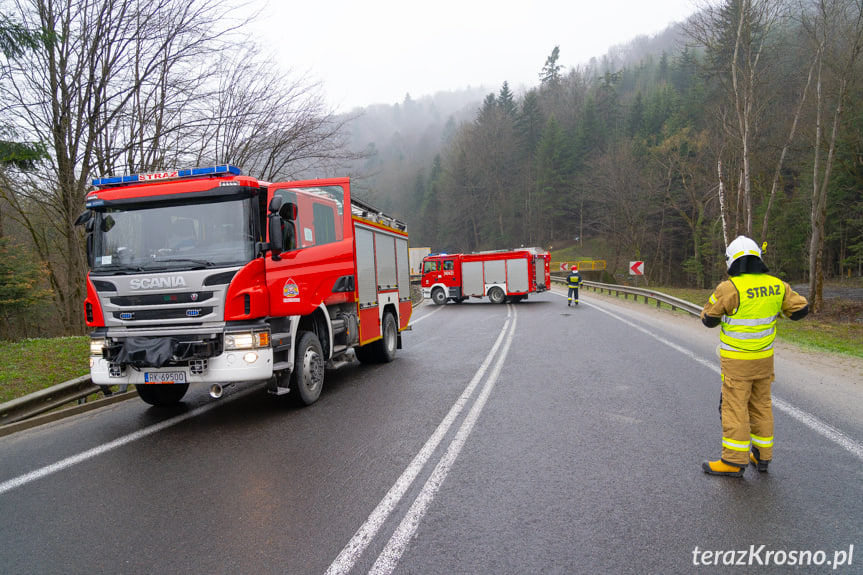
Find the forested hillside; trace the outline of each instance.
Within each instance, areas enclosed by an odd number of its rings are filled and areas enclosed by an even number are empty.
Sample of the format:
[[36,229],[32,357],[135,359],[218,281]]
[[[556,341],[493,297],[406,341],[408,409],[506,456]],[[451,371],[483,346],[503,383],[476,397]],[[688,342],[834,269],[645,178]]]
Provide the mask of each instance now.
[[[732,1],[652,39],[641,38],[586,66],[565,70],[554,47],[544,66],[538,62],[539,85],[523,94],[514,94],[506,82],[474,109],[471,117],[445,131],[437,154],[410,174],[385,162],[378,167],[398,179],[378,181],[371,190],[411,224],[412,245],[429,245],[435,250],[464,251],[583,242],[586,255],[607,260],[611,270],[624,271],[630,260],[645,260],[648,277],[659,283],[700,287],[712,285],[724,274],[724,245],[740,233],[768,243],[766,260],[774,273],[793,281],[810,280],[817,294],[823,273],[828,277],[860,275],[863,264],[863,154],[861,134],[860,4],[842,1],[809,4]],[[429,155],[427,144],[419,156]]]

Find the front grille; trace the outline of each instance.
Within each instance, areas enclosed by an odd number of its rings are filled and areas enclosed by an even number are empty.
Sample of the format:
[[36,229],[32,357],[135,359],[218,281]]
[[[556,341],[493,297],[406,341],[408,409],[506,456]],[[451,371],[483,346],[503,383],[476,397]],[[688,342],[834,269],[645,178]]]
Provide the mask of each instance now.
[[165,320],[187,319],[192,318],[201,318],[211,314],[214,308],[212,307],[190,307],[188,308],[178,308],[147,310],[125,311],[117,311],[113,312],[113,317],[117,320],[142,322],[146,321]]
[[205,291],[203,292],[171,293],[172,294],[153,294],[129,296],[121,296],[109,298],[110,303],[118,307],[147,306],[190,303],[202,303],[212,299],[214,291]]

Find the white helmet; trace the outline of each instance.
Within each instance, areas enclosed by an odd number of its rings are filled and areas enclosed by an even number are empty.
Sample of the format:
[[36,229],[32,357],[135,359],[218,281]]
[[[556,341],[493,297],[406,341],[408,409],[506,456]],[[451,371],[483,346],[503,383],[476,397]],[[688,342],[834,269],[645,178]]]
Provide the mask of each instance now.
[[726,250],[726,262],[728,270],[734,262],[741,257],[748,255],[753,255],[760,258],[762,253],[757,244],[750,238],[743,236],[739,236],[729,244]]

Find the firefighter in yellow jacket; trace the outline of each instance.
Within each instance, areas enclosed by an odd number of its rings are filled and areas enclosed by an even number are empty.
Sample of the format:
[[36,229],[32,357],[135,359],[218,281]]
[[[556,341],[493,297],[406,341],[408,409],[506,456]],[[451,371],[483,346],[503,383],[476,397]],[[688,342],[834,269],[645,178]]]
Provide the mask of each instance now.
[[722,388],[720,407],[722,430],[722,455],[720,460],[703,462],[702,469],[709,474],[740,477],[749,463],[765,473],[772,458],[774,425],[771,397],[771,385],[774,379],[773,345],[777,319],[781,316],[794,320],[802,319],[808,312],[808,301],[792,290],[788,284],[770,275],[761,258],[761,251],[752,239],[740,235],[727,247],[726,256],[729,279],[719,284],[701,312],[701,320],[708,328],[721,325],[719,353],[721,358]]
[[573,301],[577,306],[579,302],[578,295],[578,291],[581,284],[581,280],[577,264],[573,264],[571,267],[570,273],[567,278],[568,288],[568,306],[572,305]]

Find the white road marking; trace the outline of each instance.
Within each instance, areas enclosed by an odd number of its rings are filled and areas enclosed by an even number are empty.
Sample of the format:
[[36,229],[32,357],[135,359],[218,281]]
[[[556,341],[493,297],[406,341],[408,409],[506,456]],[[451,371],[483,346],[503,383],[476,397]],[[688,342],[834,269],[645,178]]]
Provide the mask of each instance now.
[[509,320],[513,308],[508,306],[507,318],[495,343],[466,388],[432,435],[401,475],[326,571],[326,575],[344,575],[352,569],[403,496],[432,455],[468,401],[496,355],[511,325],[515,324]]
[[410,317],[412,318],[408,325],[412,326],[419,322],[424,320],[443,309],[446,307],[442,305],[436,307],[438,308],[428,313],[423,316],[413,320],[413,315]]
[[104,444],[9,480],[0,483],[0,495],[29,483],[88,460],[178,424],[189,419],[196,417],[226,403],[226,401],[236,399],[260,388],[252,387],[223,398],[219,402],[212,401],[188,412],[147,427]]
[[517,314],[515,314],[507,339],[495,366],[473,406],[447,450],[393,535],[369,572],[370,575],[389,575],[393,571],[412,538],[470,434],[495,385],[507,356],[515,331]]

